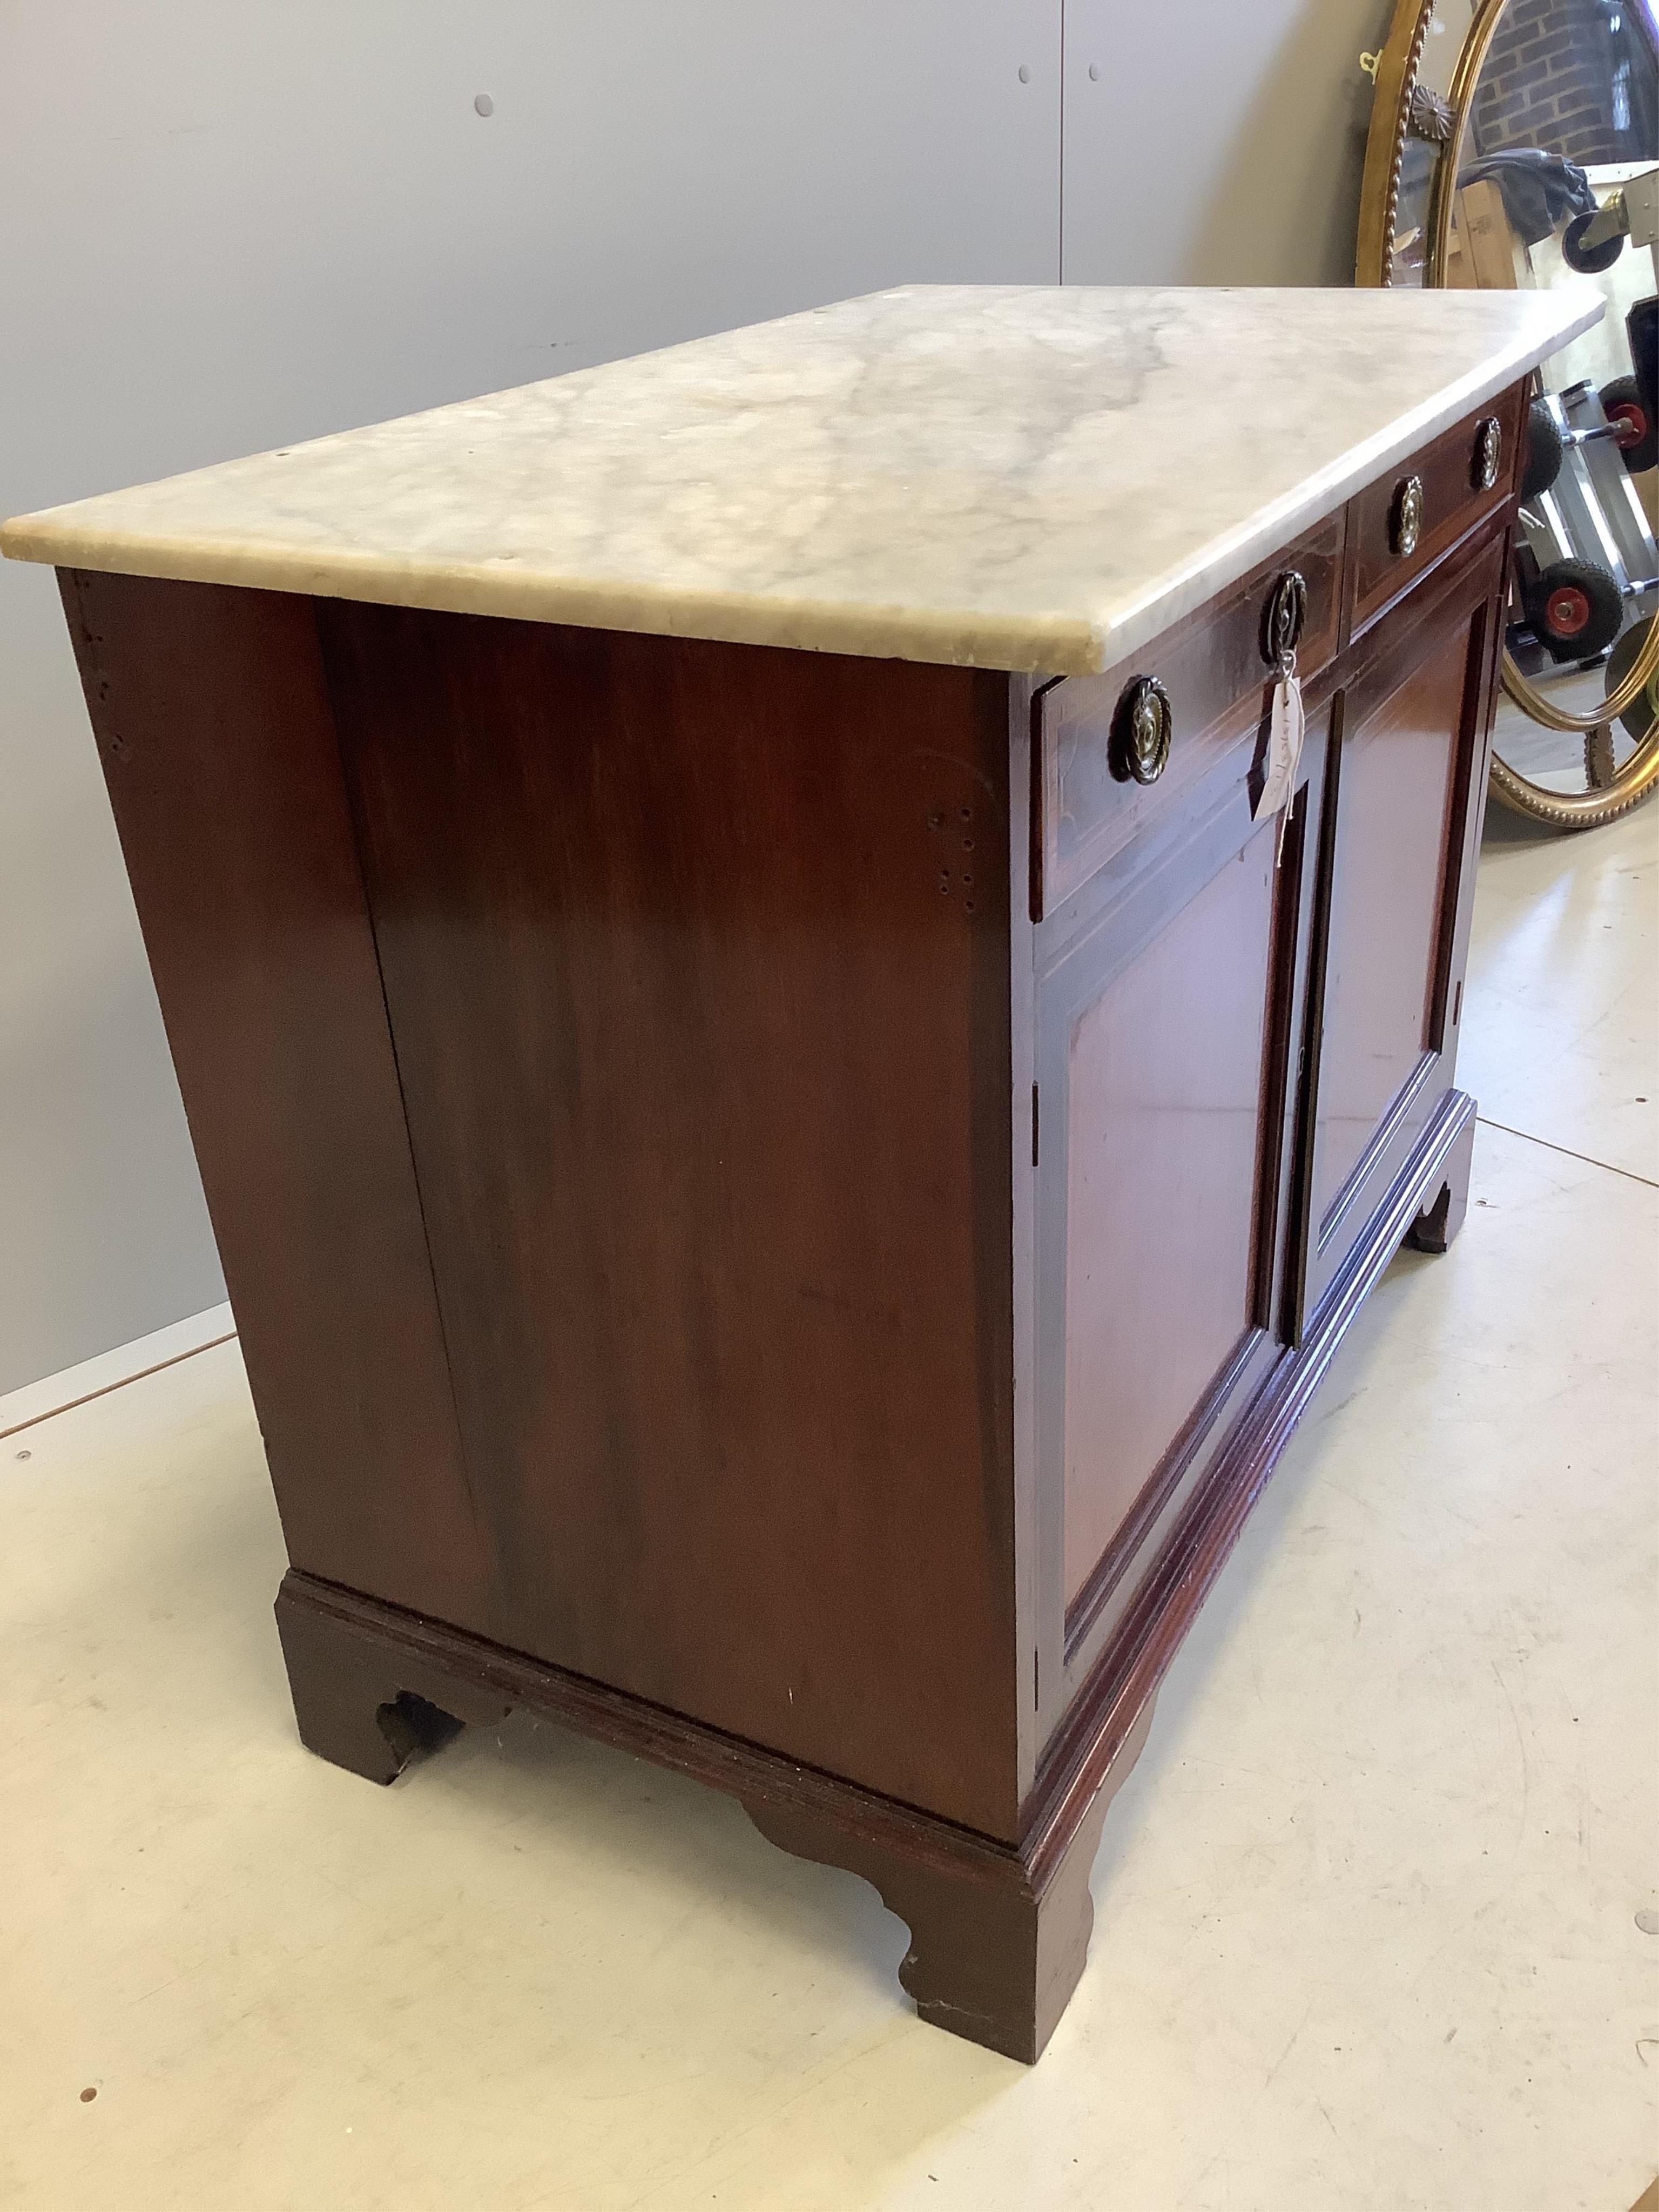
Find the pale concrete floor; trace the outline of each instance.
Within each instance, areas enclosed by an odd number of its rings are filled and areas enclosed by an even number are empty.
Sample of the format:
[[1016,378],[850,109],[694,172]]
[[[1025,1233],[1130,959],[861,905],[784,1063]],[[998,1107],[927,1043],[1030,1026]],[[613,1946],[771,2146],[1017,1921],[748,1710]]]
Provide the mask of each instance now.
[[1626,2211],[1659,2169],[1655,1328],[1659,1312],[1659,1050],[1656,1047],[1656,808],[1583,840],[1493,842],[1483,863],[1465,1064],[1485,1108],[1468,1230],[1446,1260],[1401,1258],[1348,1343],[1165,1687],[1150,1746],[1106,1826],[1091,1965],[1042,2064],[1030,2072],[917,2023],[893,1979],[905,1936],[862,1882],[774,1852],[729,1802],[546,1727],[475,1734],[384,1793],[308,1757],[295,1742],[270,1608],[283,1553],[234,1345],[208,1352],[0,1444],[0,2201],[11,2211],[531,2212],[531,2208],[1091,2208],[1091,2212]]

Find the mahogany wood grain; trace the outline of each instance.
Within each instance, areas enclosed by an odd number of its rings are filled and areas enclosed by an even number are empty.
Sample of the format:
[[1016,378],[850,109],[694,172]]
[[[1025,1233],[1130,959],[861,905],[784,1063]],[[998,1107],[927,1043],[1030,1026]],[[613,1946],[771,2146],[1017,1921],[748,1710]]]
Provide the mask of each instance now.
[[1066,1720],[1049,1742],[1026,1808],[1022,1832],[1034,1833],[1063,1801],[1073,1803],[1086,1792],[1088,1772],[1122,1740],[1146,1699],[1152,1695],[1361,1304],[1449,1176],[1455,1180],[1474,1121],[1474,1101],[1455,1090],[1444,1097],[1351,1251],[1298,1345],[1283,1351],[1263,1385],[1243,1407],[1135,1595],[1135,1601],[1072,1698]]
[[[1146,1732],[1156,1687],[1358,1307],[1401,1242],[1443,1249],[1467,1205],[1474,1104],[1452,1086],[1522,393],[1519,386],[1418,456],[1430,521],[1417,556],[1381,557],[1392,476],[1108,677],[1043,685],[1018,676],[579,630],[105,576],[67,580],[70,618],[245,1346],[293,1561],[277,1613],[303,1741],[375,1779],[520,1704],[730,1790],[776,1842],[872,1879],[913,1933],[902,1976],[924,2016],[1024,2059],[1039,2052],[1084,1963],[1099,1821]],[[1263,588],[1291,563],[1309,577],[1308,745],[1281,865],[1249,814],[1267,743]],[[1176,746],[1153,787],[1115,783],[1103,741],[1123,679],[1145,665],[1176,694]],[[1495,410],[1509,429],[1507,471],[1488,494],[1474,486],[1474,428]]]
[[[1524,414],[1524,387],[1517,385],[1461,421],[1357,496],[1352,504],[1354,562],[1352,629],[1356,637],[1480,523],[1510,513]],[[1399,488],[1411,476],[1419,477],[1424,489],[1425,518],[1416,551],[1404,557],[1395,551],[1390,528]],[[1477,482],[1478,441],[1482,423],[1494,416],[1502,426],[1503,454],[1498,482],[1488,490]]]
[[991,1856],[951,1837],[906,1835],[899,1850],[858,1818],[804,1810],[798,1803],[757,1795],[744,1800],[750,1818],[769,1840],[797,1856],[845,1869],[868,1880],[910,1932],[910,1944],[898,1971],[901,1984],[915,2000],[919,2017],[1027,2064],[1035,2063],[1048,2042],[1086,1965],[1094,1917],[1089,1876],[1109,1806],[1144,1745],[1154,1710],[1149,1696],[1087,1796],[1062,1849],[1026,1857],[1011,1850]]
[[[1075,1694],[1133,1606],[1137,1580],[1149,1571],[1190,1501],[1205,1486],[1241,1413],[1270,1377],[1284,1351],[1275,1326],[1276,1290],[1286,1262],[1290,1211],[1285,1194],[1294,1173],[1292,1096],[1297,1041],[1303,1030],[1304,957],[1310,894],[1304,864],[1306,823],[1317,819],[1329,710],[1316,715],[1303,758],[1303,774],[1273,880],[1272,937],[1265,975],[1257,979],[1263,1008],[1256,1154],[1250,1206],[1249,1279],[1237,1308],[1239,1335],[1212,1376],[1192,1394],[1146,1477],[1133,1497],[1080,1587],[1073,1591],[1064,1613],[1063,1678],[1067,1698]],[[1208,1292],[1200,1267],[1184,1275],[1172,1310],[1182,1313],[1195,1280]]]
[[912,1933],[899,1976],[923,2018],[1011,2057],[1033,2063],[1050,2036],[1085,1964],[1093,1915],[1088,1880],[1107,1807],[1143,1746],[1152,1715],[1152,1684],[1091,1706],[1090,1735],[1047,1771],[1042,1803],[1030,1808],[1020,1846],[999,1843],[592,1681],[291,1571],[278,1592],[276,1611],[302,1742],[315,1753],[381,1785],[391,1782],[415,1759],[441,1750],[463,1723],[494,1724],[515,1708],[536,1713],[735,1796],[768,1839],[803,1857],[846,1869],[870,1881]]
[[1472,1115],[1465,1122],[1457,1140],[1444,1161],[1441,1187],[1419,1213],[1408,1232],[1408,1242],[1415,1250],[1431,1255],[1443,1255],[1459,1233],[1467,1214],[1473,1165],[1475,1121]]
[[[1133,836],[1173,813],[1240,737],[1266,720],[1273,678],[1264,654],[1264,623],[1275,584],[1291,569],[1302,574],[1307,587],[1307,618],[1297,653],[1297,668],[1306,682],[1314,684],[1338,649],[1345,518],[1340,511],[1167,632],[1151,647],[1101,675],[1063,679],[1040,692],[1035,755],[1039,781],[1034,811],[1033,919],[1052,914]],[[1139,675],[1155,676],[1170,693],[1175,727],[1169,766],[1151,787],[1115,778],[1111,767],[1110,730],[1123,689]]]
[[997,1835],[1015,1820],[1006,679],[969,672],[340,605],[321,613],[465,1438],[499,1558],[505,1639],[548,1659]]
[[1382,1118],[1431,1049],[1429,1026],[1457,738],[1468,673],[1472,616],[1434,646],[1412,678],[1367,715],[1349,714],[1345,732],[1311,1218],[1322,1242],[1337,1200]]
[[1491,714],[1492,640],[1498,629],[1506,538],[1499,518],[1376,629],[1345,690],[1341,769],[1331,788],[1335,847],[1317,948],[1321,1033],[1311,1056],[1318,1097],[1305,1172],[1306,1243],[1299,1311],[1324,1294],[1345,1255],[1454,1078],[1458,965],[1463,957],[1483,778],[1475,775]]
[[493,1563],[463,1461],[390,1032],[310,603],[300,597],[86,573],[64,578],[65,608],[238,1327],[291,1559],[296,1564],[486,1633],[496,1631]]
[[1065,1149],[1054,1165],[1066,1179],[1065,1304],[1052,1321],[1064,1344],[1065,1594],[1074,1599],[1187,1420],[1260,1325],[1255,1262],[1276,866],[1277,820],[1261,824],[1147,945],[1070,1020],[1066,1052]]
[[[1309,729],[1296,802],[1274,878],[1271,951],[1236,945],[1228,929],[1185,962],[1170,962],[1158,940],[1264,829],[1251,823],[1269,739],[1265,688],[1255,692],[1256,716],[1173,803],[1148,811],[1126,842],[1100,848],[1094,873],[1036,928],[1036,1020],[1044,1127],[1038,1213],[1037,1449],[1038,1682],[1048,1685],[1042,1717],[1051,1730],[1133,1599],[1134,1587],[1219,1450],[1229,1423],[1266,1380],[1279,1353],[1270,1332],[1289,1224],[1281,1194],[1295,1176],[1288,1102],[1302,1022],[1305,823],[1318,815],[1333,687],[1340,667],[1316,643],[1312,659],[1327,662],[1304,683]],[[1221,1295],[1210,1249],[1180,1230],[1198,1216],[1213,1228],[1225,1209],[1185,1208],[1186,1175],[1151,1176],[1122,1130],[1085,1108],[1077,1149],[1095,1148],[1094,1170],[1114,1173],[1109,1205],[1137,1206],[1162,1268],[1158,1285],[1135,1283],[1121,1237],[1071,1236],[1066,1213],[1073,1146],[1070,1041],[1102,993],[1128,988],[1124,965],[1162,967],[1164,985],[1138,1018],[1115,1026],[1123,1071],[1157,1059],[1168,1037],[1203,1055],[1218,991],[1231,985],[1230,1010],[1254,1010],[1259,1027],[1252,1103],[1257,1137],[1255,1184],[1232,1194],[1248,1218],[1249,1290],[1232,1304],[1234,1325],[1212,1364],[1186,1375],[1135,1465],[1128,1450],[1142,1395],[1183,1358],[1188,1323]],[[1069,1342],[1067,1270],[1076,1253],[1085,1283],[1109,1282],[1108,1312],[1161,1316],[1139,1360],[1102,1367],[1095,1329],[1085,1325]],[[1081,1453],[1065,1405],[1067,1371],[1096,1388],[1103,1418]],[[1103,1480],[1121,1485],[1097,1528],[1080,1536],[1079,1492]],[[1267,585],[1285,570],[1269,562],[1253,599],[1256,658]],[[1227,627],[1196,622],[1195,633],[1225,638]]]
[[1444,1103],[1361,1239],[1303,1345],[1282,1357],[1185,1512],[1122,1629],[1077,1693],[1021,1808],[1018,1843],[1000,1843],[546,1663],[292,1571],[283,1581],[276,1607],[302,1741],[317,1753],[380,1784],[392,1780],[416,1754],[441,1748],[459,1721],[489,1724],[520,1706],[732,1794],[769,1839],[801,1856],[846,1869],[870,1881],[912,1931],[900,1976],[925,2019],[1027,2063],[1040,2056],[1085,1966],[1093,1918],[1088,1881],[1105,1813],[1146,1740],[1158,1686],[1363,1299],[1465,1153],[1474,1103],[1455,1092]]

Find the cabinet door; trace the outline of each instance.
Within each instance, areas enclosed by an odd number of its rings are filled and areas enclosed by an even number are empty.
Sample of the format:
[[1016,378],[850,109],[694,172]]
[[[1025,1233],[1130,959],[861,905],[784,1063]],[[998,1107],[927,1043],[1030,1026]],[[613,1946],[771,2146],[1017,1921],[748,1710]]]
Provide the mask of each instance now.
[[1069,1655],[1132,1586],[1124,1571],[1175,1504],[1223,1407],[1272,1361],[1270,1324],[1301,866],[1303,793],[1281,862],[1276,821],[1252,824],[1244,781],[1180,850],[1139,871],[1038,976],[1038,1264],[1039,1449],[1044,1495],[1062,1498],[1061,1565]]
[[1493,567],[1487,561],[1434,611],[1405,609],[1375,657],[1349,681],[1327,777],[1315,935],[1308,1068],[1311,1129],[1302,1170],[1306,1273],[1291,1294],[1297,1327],[1305,1326],[1449,1086],[1460,898],[1472,825],[1472,775],[1482,732]]

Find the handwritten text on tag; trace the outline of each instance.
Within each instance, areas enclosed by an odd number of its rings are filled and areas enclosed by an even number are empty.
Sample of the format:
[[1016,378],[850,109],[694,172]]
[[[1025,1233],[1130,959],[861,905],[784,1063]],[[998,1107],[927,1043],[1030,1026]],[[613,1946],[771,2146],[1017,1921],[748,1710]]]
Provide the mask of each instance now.
[[1253,815],[1259,821],[1275,812],[1281,812],[1279,848],[1281,859],[1305,731],[1301,686],[1292,662],[1283,669],[1273,690],[1265,778]]

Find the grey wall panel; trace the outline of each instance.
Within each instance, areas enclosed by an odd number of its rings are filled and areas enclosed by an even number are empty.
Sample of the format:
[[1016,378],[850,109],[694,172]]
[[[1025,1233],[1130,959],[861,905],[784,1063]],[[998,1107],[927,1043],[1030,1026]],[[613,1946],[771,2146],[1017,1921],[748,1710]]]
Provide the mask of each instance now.
[[[907,279],[1052,281],[1059,272],[1060,0],[839,0],[833,8],[768,0],[179,0],[137,9],[118,0],[12,0],[0,13],[0,512],[15,513]],[[50,574],[0,563],[0,1391],[213,1304],[223,1293]]]
[[1357,64],[1360,51],[1376,48],[1391,13],[1390,0],[1203,0],[1181,7],[1146,6],[1144,0],[1066,0],[1064,72],[1064,274],[1066,282],[1218,284],[1336,284],[1352,281],[1359,185],[1371,88]]

